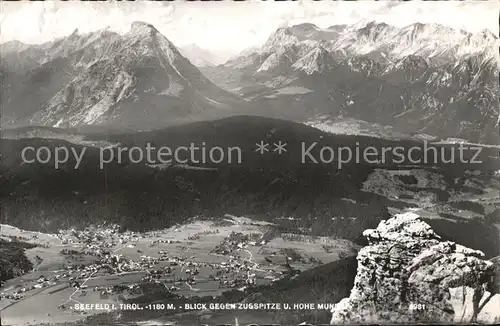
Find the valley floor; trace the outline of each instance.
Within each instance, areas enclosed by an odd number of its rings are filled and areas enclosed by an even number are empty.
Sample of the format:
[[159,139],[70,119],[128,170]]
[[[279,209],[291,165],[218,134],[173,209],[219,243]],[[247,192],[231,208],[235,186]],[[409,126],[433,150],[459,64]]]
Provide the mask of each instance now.
[[[1,305],[3,323],[7,325],[24,325],[43,322],[56,323],[75,321],[91,314],[102,313],[99,304],[115,304],[119,310],[119,303],[144,295],[143,284],[154,284],[182,297],[203,296],[217,297],[223,292],[233,289],[243,291],[249,286],[269,284],[282,278],[293,271],[298,272],[345,257],[354,255],[359,247],[348,240],[336,240],[326,237],[289,238],[285,236],[262,240],[272,228],[271,224],[227,215],[227,219],[217,222],[196,220],[184,225],[164,230],[144,233],[117,233],[114,229],[98,228],[81,231],[69,230],[56,235],[30,232],[6,225],[1,226],[1,236],[6,239],[23,240],[38,244],[35,248],[26,250],[26,254],[34,263],[34,270],[20,277],[8,281],[3,285]],[[76,308],[84,304],[94,304],[93,309],[80,310]]]

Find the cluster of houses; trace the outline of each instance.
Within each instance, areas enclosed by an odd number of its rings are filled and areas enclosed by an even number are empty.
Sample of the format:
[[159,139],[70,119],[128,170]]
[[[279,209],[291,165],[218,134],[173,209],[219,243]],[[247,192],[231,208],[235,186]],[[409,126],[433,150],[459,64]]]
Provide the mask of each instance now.
[[[202,268],[212,270],[206,276],[213,281],[219,282],[219,288],[243,288],[256,284],[256,270],[259,265],[246,258],[242,258],[237,254],[250,245],[257,246],[265,243],[252,241],[248,235],[234,232],[227,237],[215,248],[214,253],[228,257],[222,262],[194,262],[185,257],[171,256],[164,250],[158,251],[158,255],[154,257],[142,255],[139,260],[133,260],[116,253],[116,248],[129,243],[129,246],[135,247],[134,243],[148,236],[144,234],[131,232],[120,232],[116,225],[79,230],[73,229],[59,232],[58,236],[63,244],[79,244],[78,250],[65,248],[60,253],[66,255],[86,254],[97,258],[92,262],[84,264],[66,264],[63,269],[50,273],[49,277],[42,276],[28,285],[16,288],[11,293],[0,293],[0,299],[20,300],[30,290],[54,285],[67,280],[70,287],[82,290],[88,287],[84,285],[86,278],[140,272],[144,271],[145,275],[140,282],[150,282],[163,283],[171,291],[179,290],[182,285],[187,284],[190,288],[197,283],[197,279]],[[96,286],[92,291],[99,291],[102,297],[126,291],[133,292],[141,291],[138,282],[130,285]],[[280,279],[282,273],[275,271],[267,271],[267,278],[274,280]],[[172,240],[157,239],[150,242],[150,247],[160,243],[168,243],[179,242]],[[202,232],[201,234],[218,233],[218,230]]]
[[140,285],[136,283],[132,283],[134,284],[126,284],[128,285],[123,284],[106,286],[97,286],[92,289],[92,290],[96,292],[100,292],[100,298],[104,299],[114,294],[119,293],[126,291],[130,294],[141,294]]
[[71,229],[67,230],[60,230],[58,236],[62,243],[63,244],[83,244],[86,250],[104,250],[107,248],[112,248],[119,244],[124,244],[132,242],[136,242],[144,238],[143,234],[130,231],[124,232],[120,232],[120,226],[113,224],[111,225],[103,225],[82,230]]
[[0,300],[2,299],[19,300],[23,298],[26,292],[36,289],[41,289],[58,283],[56,281],[61,277],[55,278],[57,277],[48,278],[42,275],[35,281],[26,286],[20,287],[9,293],[0,293]]
[[245,248],[249,245],[249,239],[248,235],[245,235],[241,233],[232,232],[231,234],[224,239],[221,243],[214,248],[213,252],[222,255],[227,255],[231,253],[235,250]]

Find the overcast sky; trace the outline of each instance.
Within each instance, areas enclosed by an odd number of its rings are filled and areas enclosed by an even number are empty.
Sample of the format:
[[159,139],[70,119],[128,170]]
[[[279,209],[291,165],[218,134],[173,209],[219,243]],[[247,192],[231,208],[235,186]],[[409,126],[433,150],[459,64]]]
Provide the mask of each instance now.
[[34,2],[0,2],[0,43],[15,39],[28,43],[40,43],[69,34],[78,28],[81,33],[108,27],[118,32],[126,32],[133,21],[145,21],[151,23],[163,34],[178,46],[194,43],[213,52],[231,55],[251,46],[261,45],[276,28],[310,21],[321,27],[326,27],[336,24],[353,23],[363,20],[374,20],[401,27],[417,22],[427,23],[431,22],[475,32],[486,29],[498,34],[499,0],[487,1],[418,1],[400,2],[396,1],[316,2],[306,0],[293,2],[256,1],[234,2],[225,1],[217,2],[105,2],[62,2],[56,1]]

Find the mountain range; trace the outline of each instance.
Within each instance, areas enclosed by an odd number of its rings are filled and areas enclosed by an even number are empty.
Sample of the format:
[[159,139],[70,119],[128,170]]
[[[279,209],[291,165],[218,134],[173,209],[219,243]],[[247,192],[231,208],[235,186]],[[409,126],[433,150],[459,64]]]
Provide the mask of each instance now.
[[240,94],[262,107],[271,106],[286,119],[316,121],[348,117],[395,127],[406,132],[432,134],[442,138],[457,137],[475,141],[498,142],[498,73],[499,69],[498,38],[489,31],[473,34],[434,24],[415,24],[402,28],[393,27],[383,23],[365,22],[353,25],[338,25],[323,29],[309,23],[278,29],[257,52],[231,60],[224,68],[207,68],[203,70],[206,75],[224,88]]
[[189,60],[182,56],[178,49],[153,26],[142,22],[135,22],[128,33],[122,35],[106,30],[81,35],[77,30],[67,37],[48,43],[36,46],[22,46],[17,42],[1,46],[3,54],[1,68],[2,122],[6,124],[13,123],[20,125],[32,124],[59,127],[73,127],[83,125],[102,125],[140,129],[162,127],[185,119],[189,121],[201,116],[213,114],[218,117],[226,111],[246,104],[242,99],[218,87],[205,77]]
[[57,127],[100,126],[138,130],[159,128],[180,123],[244,114],[271,116],[315,125],[347,117],[386,126],[412,134],[429,134],[442,138],[460,138],[475,142],[498,143],[498,82],[499,60],[497,51],[498,38],[489,31],[474,34],[434,24],[415,24],[402,28],[374,22],[362,22],[352,25],[334,25],[326,29],[308,23],[277,29],[259,49],[251,49],[223,65],[214,66],[211,54],[195,45],[180,50],[153,26],[142,22],[135,22],[128,33],[121,35],[107,29],[87,34],[76,31],[64,38],[38,45],[28,45],[15,41],[2,44],[0,67],[2,126],[43,125]]

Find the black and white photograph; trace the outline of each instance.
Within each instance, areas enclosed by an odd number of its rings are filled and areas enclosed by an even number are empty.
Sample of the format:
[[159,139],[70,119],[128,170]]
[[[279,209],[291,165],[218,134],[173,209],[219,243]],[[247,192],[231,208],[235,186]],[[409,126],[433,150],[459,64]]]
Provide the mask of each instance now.
[[500,324],[500,106],[499,1],[486,1],[60,1],[1,1],[0,11],[0,325],[111,326],[262,326]]

